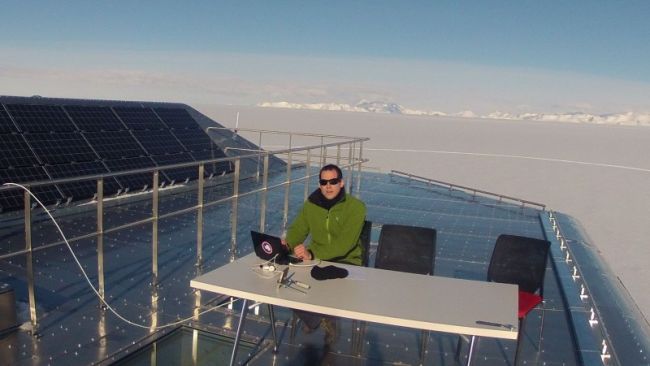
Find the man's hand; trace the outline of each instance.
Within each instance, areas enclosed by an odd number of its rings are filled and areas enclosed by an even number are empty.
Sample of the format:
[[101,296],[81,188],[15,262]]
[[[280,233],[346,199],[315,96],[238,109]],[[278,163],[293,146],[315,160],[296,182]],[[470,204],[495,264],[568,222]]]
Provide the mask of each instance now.
[[295,256],[301,259],[306,260],[311,260],[313,259],[311,254],[304,245],[305,244],[300,244],[293,248]]

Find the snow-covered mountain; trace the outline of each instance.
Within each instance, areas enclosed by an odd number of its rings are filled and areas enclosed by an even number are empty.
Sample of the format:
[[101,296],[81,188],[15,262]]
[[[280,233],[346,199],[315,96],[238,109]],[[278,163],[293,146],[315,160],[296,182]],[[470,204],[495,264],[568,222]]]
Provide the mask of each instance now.
[[521,120],[550,121],[580,123],[609,124],[632,125],[639,125],[650,126],[650,114],[636,113],[631,112],[614,114],[595,115],[581,112],[561,113],[530,113],[514,114],[499,112],[494,112],[482,118]]
[[278,102],[262,102],[257,104],[257,106],[262,107],[281,108],[300,109],[338,111],[359,112],[384,113],[389,114],[408,114],[406,110],[401,105],[394,103],[390,103],[375,101],[369,101],[363,100],[355,105],[352,105],[344,103],[302,103]]
[[431,116],[449,116],[465,118],[481,118],[515,120],[523,120],[546,121],[578,123],[633,125],[650,126],[650,114],[629,112],[598,115],[580,112],[556,113],[520,113],[516,114],[497,111],[484,115],[480,115],[469,110],[452,113],[448,113],[437,111],[429,111],[409,109],[399,104],[391,102],[373,101],[363,100],[354,105],[343,103],[293,103],[284,101],[278,102],[262,102],[257,104],[257,107],[296,109],[338,111],[410,115]]
[[442,116],[448,115],[445,112],[414,110],[406,108],[399,104],[390,102],[372,101],[362,100],[354,105],[343,103],[293,103],[284,101],[278,102],[261,102],[256,105],[259,107],[297,109],[320,110],[336,111],[359,112],[373,113],[394,114],[417,115]]

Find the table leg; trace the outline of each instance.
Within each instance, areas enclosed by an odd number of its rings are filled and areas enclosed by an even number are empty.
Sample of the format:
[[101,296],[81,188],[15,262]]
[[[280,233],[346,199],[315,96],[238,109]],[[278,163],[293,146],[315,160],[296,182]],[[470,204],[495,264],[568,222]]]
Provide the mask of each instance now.
[[236,335],[234,340],[234,344],[230,362],[230,366],[233,366],[235,361],[236,355],[238,348],[242,330],[245,319],[247,314],[248,309],[247,304],[249,300],[243,299],[242,310],[240,315],[240,319],[238,325]]
[[420,364],[423,365],[426,354],[426,348],[428,343],[429,335],[429,331],[423,330],[421,333],[421,339],[422,337],[420,348]]
[[268,307],[269,315],[274,342],[273,354],[274,353],[275,355],[278,351],[279,344],[278,343],[276,332],[275,323],[275,319],[274,315],[273,306],[267,303]]
[[468,356],[466,364],[466,366],[470,366],[473,357],[474,347],[475,349],[476,336],[472,335],[471,338],[469,348]]
[[353,323],[353,330],[351,350],[352,354],[360,357],[363,353],[364,339],[365,335],[366,323],[365,321],[354,320]]

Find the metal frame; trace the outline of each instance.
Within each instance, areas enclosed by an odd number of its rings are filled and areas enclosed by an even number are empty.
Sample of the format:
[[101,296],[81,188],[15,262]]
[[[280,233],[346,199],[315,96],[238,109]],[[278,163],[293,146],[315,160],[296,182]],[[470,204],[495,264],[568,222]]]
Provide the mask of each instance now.
[[[205,208],[230,202],[231,206],[231,248],[230,261],[237,259],[237,235],[239,198],[260,193],[260,231],[265,231],[268,191],[284,187],[283,231],[288,223],[289,197],[291,185],[302,181],[305,185],[305,199],[308,194],[310,179],[314,176],[310,168],[313,161],[312,150],[320,149],[319,161],[323,164],[328,160],[327,154],[328,148],[336,148],[336,162],[344,169],[348,169],[352,179],[352,172],[356,167],[360,173],[364,162],[361,158],[362,142],[369,139],[329,135],[305,134],[263,130],[238,129],[243,132],[253,132],[259,134],[258,140],[261,146],[264,134],[288,135],[289,149],[264,151],[258,148],[251,153],[249,148],[245,153],[223,158],[213,159],[197,162],[176,164],[152,168],[137,169],[109,174],[100,174],[25,183],[27,188],[82,181],[95,180],[97,185],[96,203],[96,231],[68,239],[69,243],[92,238],[96,239],[97,252],[98,291],[103,300],[106,286],[104,268],[104,235],[137,226],[150,223],[152,232],[151,246],[152,292],[152,304],[156,303],[159,271],[158,255],[159,239],[159,223],[162,219],[190,213],[195,211],[197,216],[196,257],[196,268],[200,273],[203,262],[203,215]],[[104,228],[105,203],[104,188],[104,179],[140,173],[150,173],[152,177],[151,195],[152,209],[149,217],[107,229]],[[196,185],[198,199],[196,205],[179,210],[162,214],[159,213],[160,187],[160,172],[164,170],[187,167],[196,167],[199,173]],[[35,275],[33,256],[34,252],[66,244],[63,239],[41,245],[35,248],[32,244],[32,204],[29,192],[24,191],[24,222],[25,248],[0,255],[0,260],[25,255],[30,317],[35,336],[38,329],[38,317],[36,312]],[[223,179],[222,183],[233,184],[233,191],[231,196],[205,203],[205,164],[213,164],[227,161],[235,166],[233,172]],[[269,187],[270,159],[272,155],[276,158],[286,155],[286,180]],[[262,187],[245,192],[239,192],[240,181],[253,178],[258,180],[262,175]],[[257,170],[253,176],[241,176],[241,161],[252,161],[256,160]],[[304,157],[306,159],[295,166],[305,167],[305,175],[298,177],[291,177],[296,157]],[[294,141],[296,137],[316,138],[318,143],[306,146],[294,147]],[[350,149],[347,161],[341,157],[341,151],[344,147]],[[0,186],[0,191],[18,189],[14,187]],[[235,152],[243,149],[227,148],[226,151]],[[357,191],[359,184],[360,174],[357,174]],[[260,173],[260,162],[262,162],[262,170]]]
[[404,177],[408,179],[427,183],[428,185],[435,184],[446,186],[450,190],[456,189],[471,192],[474,197],[479,193],[485,195],[495,197],[499,199],[499,201],[506,200],[510,200],[519,203],[523,208],[527,205],[536,206],[545,212],[546,205],[536,202],[500,194],[482,190],[446,182],[423,177],[395,170],[391,170],[391,175]]

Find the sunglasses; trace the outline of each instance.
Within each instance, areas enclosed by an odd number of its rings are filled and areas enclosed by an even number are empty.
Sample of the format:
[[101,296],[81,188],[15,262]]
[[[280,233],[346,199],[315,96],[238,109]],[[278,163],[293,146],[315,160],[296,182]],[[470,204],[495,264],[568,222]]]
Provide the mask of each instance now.
[[340,183],[341,179],[339,178],[334,178],[330,179],[320,179],[319,182],[320,185],[323,186],[327,185],[328,183],[331,185],[335,185]]

